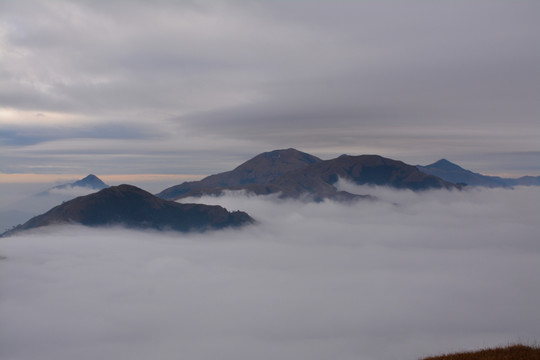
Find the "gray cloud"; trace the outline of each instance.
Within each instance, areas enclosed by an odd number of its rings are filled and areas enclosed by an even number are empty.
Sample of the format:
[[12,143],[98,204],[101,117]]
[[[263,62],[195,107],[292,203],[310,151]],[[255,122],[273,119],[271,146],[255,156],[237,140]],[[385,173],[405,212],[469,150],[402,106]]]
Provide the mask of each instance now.
[[41,358],[111,359],[115,358],[146,359],[150,357],[204,359],[274,359],[278,358],[323,359],[414,359],[431,354],[505,344],[516,341],[537,342],[540,331],[538,277],[538,191],[530,188],[479,190],[467,192],[397,192],[386,189],[356,188],[344,183],[351,190],[376,192],[385,202],[342,205],[334,203],[312,204],[266,200],[233,194],[224,198],[205,198],[200,201],[224,204],[230,209],[248,209],[261,223],[245,230],[185,235],[107,229],[93,230],[76,227],[55,228],[2,240],[0,284],[2,357],[13,359]]
[[[5,1],[1,5],[2,63],[0,96],[2,107],[24,111],[60,113],[71,122],[92,128],[112,118],[128,126],[149,126],[169,135],[151,140],[158,147],[166,141],[171,152],[187,152],[194,146],[181,141],[187,136],[218,150],[214,157],[251,154],[278,147],[298,147],[322,155],[374,152],[393,157],[408,156],[415,162],[423,161],[427,153],[435,157],[469,156],[473,164],[483,154],[531,152],[538,151],[539,50],[537,44],[539,4],[533,1],[509,2],[409,2],[405,4],[366,2],[316,2],[245,2],[223,1],[187,2],[122,2]],[[105,168],[116,168],[122,163],[113,157],[101,157]],[[197,159],[219,164],[220,160],[201,153]],[[156,171],[142,163],[138,172]],[[64,152],[73,153],[76,148],[65,145]],[[28,158],[25,163],[34,167],[37,160]],[[50,162],[66,162],[58,157]]]
[[4,145],[14,146],[21,145],[33,145],[58,140],[75,138],[80,139],[127,139],[134,140],[151,138],[158,135],[157,131],[148,128],[144,129],[141,125],[135,124],[130,125],[120,122],[116,123],[112,122],[107,124],[98,124],[87,126],[74,124],[71,126],[59,126],[45,124],[28,126],[11,124],[4,126],[0,135],[0,143]]

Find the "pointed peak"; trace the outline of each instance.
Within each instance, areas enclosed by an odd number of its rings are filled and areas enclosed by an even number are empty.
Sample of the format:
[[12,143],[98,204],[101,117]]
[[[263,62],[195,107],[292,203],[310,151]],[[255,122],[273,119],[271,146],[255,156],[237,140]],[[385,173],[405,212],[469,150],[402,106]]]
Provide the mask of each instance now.
[[93,174],[90,174],[84,178],[73,183],[70,185],[73,187],[79,186],[80,187],[87,187],[97,189],[102,189],[108,187],[108,185],[103,182],[103,181]]
[[82,179],[80,180],[100,180],[97,176],[93,174],[90,174],[88,175]]
[[444,170],[465,170],[456,164],[454,163],[453,163],[448,160],[444,158],[437,161],[436,162],[426,166],[426,168],[434,168]]
[[444,164],[454,164],[448,160],[444,158],[443,158],[439,160],[435,163]]

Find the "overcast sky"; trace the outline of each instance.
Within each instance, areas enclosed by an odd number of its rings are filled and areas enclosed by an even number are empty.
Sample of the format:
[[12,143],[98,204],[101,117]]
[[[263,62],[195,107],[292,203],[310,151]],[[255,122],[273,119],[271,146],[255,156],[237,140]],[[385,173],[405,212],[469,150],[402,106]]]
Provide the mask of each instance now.
[[473,170],[487,173],[540,174],[540,108],[537,103],[540,97],[540,2],[536,1],[200,1],[6,1],[0,1],[0,99],[1,173],[150,174],[207,174],[230,169],[258,153],[279,148],[294,147],[324,158],[348,154],[374,153],[415,164],[426,164],[445,157]]

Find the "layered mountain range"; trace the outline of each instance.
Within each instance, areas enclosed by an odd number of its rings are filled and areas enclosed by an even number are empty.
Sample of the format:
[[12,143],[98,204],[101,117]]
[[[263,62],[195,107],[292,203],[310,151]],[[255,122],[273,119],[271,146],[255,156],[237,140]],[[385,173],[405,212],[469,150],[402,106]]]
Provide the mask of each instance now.
[[347,200],[362,199],[374,199],[368,195],[357,195],[342,191],[338,191],[334,185],[340,178],[360,185],[366,184],[388,186],[400,189],[422,190],[431,189],[456,189],[456,185],[441,179],[435,176],[423,173],[417,167],[376,155],[363,155],[357,156],[343,155],[337,158],[329,160],[322,160],[312,155],[293,149],[286,149],[262,153],[242,164],[233,170],[209,176],[199,181],[186,182],[163,190],[157,196],[166,199],[178,199],[195,196],[210,195],[219,195],[228,190],[243,190],[257,195],[266,194],[277,194],[282,198],[301,198],[318,201],[325,199]]
[[67,201],[3,234],[8,235],[24,230],[56,224],[75,223],[90,226],[105,226],[120,225],[137,228],[166,229],[181,231],[199,231],[239,226],[255,222],[247,213],[239,211],[230,212],[219,206],[180,203],[173,200],[210,195],[219,196],[225,192],[238,190],[257,195],[273,194],[280,198],[310,201],[322,201],[326,199],[341,201],[376,200],[374,196],[353,194],[345,191],[339,191],[336,185],[339,179],[360,185],[373,185],[418,191],[433,189],[460,189],[467,184],[474,186],[505,187],[519,185],[540,185],[540,177],[524,177],[517,179],[507,179],[479,174],[462,168],[444,159],[427,166],[414,166],[377,155],[343,156],[325,161],[315,156],[291,148],[262,153],[231,170],[206,177],[199,181],[192,181],[169,187],[155,196],[134,186],[124,185],[109,187],[93,174],[76,182],[55,187],[61,189],[68,187],[85,187],[101,191]]

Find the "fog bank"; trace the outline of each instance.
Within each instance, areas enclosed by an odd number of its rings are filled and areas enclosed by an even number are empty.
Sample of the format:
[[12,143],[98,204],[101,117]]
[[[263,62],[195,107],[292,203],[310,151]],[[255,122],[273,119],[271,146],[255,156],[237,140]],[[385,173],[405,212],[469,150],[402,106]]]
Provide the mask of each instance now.
[[315,204],[256,197],[233,193],[223,198],[205,197],[199,202],[218,203],[232,210],[246,210],[260,223],[243,229],[195,234],[140,232],[121,229],[92,229],[76,226],[50,228],[0,240],[0,358],[11,359],[188,359],[368,359],[393,360],[414,359],[433,354],[505,344],[512,342],[539,342],[540,327],[539,303],[540,249],[538,217],[540,194],[537,188],[488,189],[459,192],[442,191],[417,193],[339,184],[350,191],[375,194],[383,201],[347,205],[330,202]]

